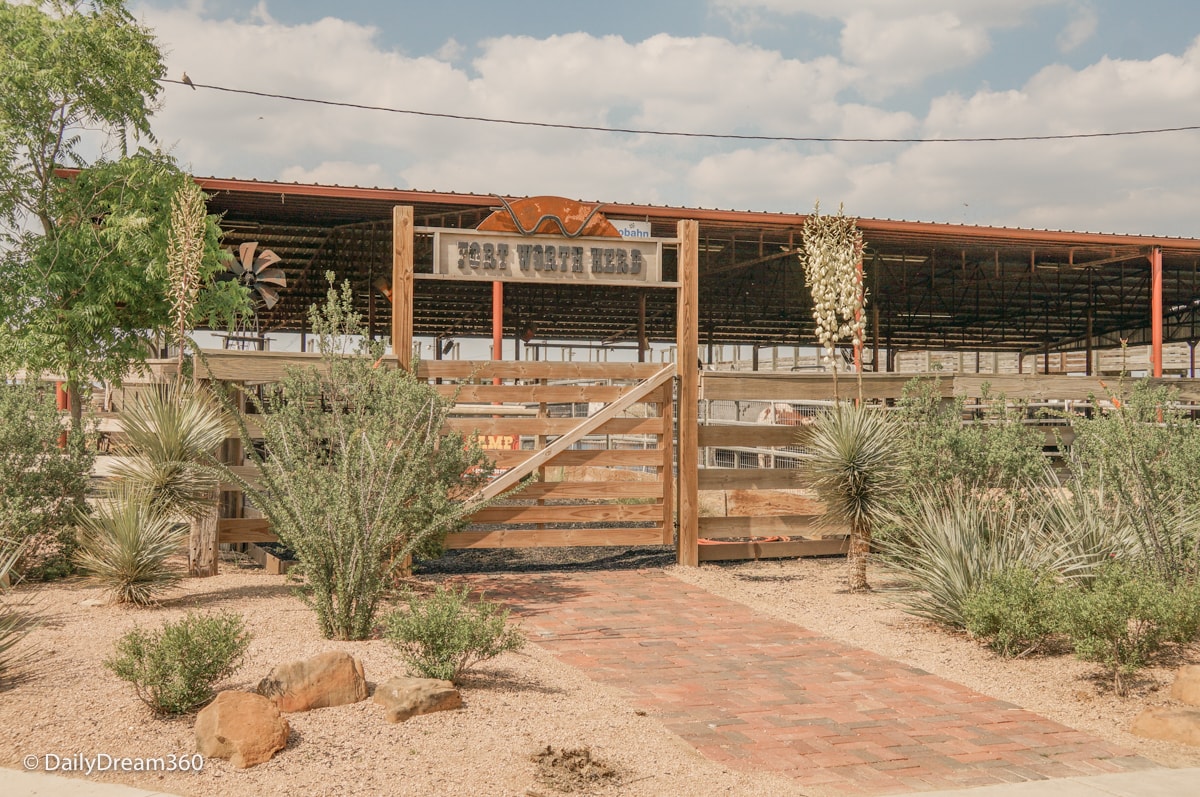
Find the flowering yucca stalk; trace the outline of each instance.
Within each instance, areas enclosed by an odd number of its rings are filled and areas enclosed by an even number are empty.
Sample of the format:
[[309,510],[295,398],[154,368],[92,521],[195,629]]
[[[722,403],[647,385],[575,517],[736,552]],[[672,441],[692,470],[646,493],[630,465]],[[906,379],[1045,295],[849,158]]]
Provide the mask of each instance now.
[[833,366],[835,401],[837,397],[837,368],[834,359],[838,342],[845,339],[853,340],[856,350],[861,350],[865,327],[864,310],[866,295],[862,277],[861,261],[864,244],[854,218],[845,216],[841,205],[836,216],[820,215],[818,203],[806,220],[803,229],[803,250],[800,257],[812,298],[816,337],[822,349],[822,361]]

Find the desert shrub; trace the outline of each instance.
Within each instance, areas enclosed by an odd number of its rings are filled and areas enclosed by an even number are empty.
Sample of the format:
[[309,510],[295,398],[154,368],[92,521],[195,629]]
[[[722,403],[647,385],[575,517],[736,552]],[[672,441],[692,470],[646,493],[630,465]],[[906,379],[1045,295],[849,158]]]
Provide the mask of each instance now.
[[51,578],[69,573],[75,538],[75,516],[86,509],[85,499],[94,456],[83,430],[72,431],[65,447],[58,447],[65,415],[56,409],[52,390],[33,384],[9,384],[0,376],[0,537],[22,544],[22,553],[12,567],[13,574],[32,579]]
[[20,559],[22,544],[0,540],[0,687],[9,681],[14,671],[24,660],[23,653],[16,649],[30,629],[31,621],[21,606],[12,601],[11,590],[18,578],[15,573],[15,566]]
[[471,601],[467,587],[457,590],[440,586],[433,593],[423,596],[410,593],[406,599],[406,608],[394,611],[386,619],[386,637],[396,648],[412,672],[424,677],[456,681],[473,666],[505,652],[519,649],[525,642],[519,629],[508,625],[508,611],[497,604],[483,599]]
[[1176,403],[1174,390],[1139,379],[1130,390],[1121,381],[1109,397],[1112,408],[1097,411],[1091,418],[1072,418],[1076,435],[1067,460],[1079,490],[1101,497],[1104,511],[1123,520],[1136,540],[1140,558],[1168,582],[1193,580],[1200,575],[1200,482],[1200,428]]
[[965,627],[973,635],[983,640],[994,650],[1006,657],[1023,655],[1039,648],[1055,635],[1058,625],[1056,598],[1056,581],[1053,574],[1035,571],[1026,566],[1019,564],[985,576],[979,586],[965,598],[962,608]]
[[109,494],[101,507],[92,514],[81,518],[79,546],[74,559],[91,580],[103,587],[114,603],[151,604],[165,592],[176,585],[182,576],[180,569],[172,563],[171,558],[178,553],[187,535],[187,527],[162,515],[149,504],[142,493],[134,489],[120,488]]
[[1114,562],[1103,568],[1090,586],[1081,586],[1060,592],[1059,611],[1061,628],[1070,638],[1077,654],[1082,659],[1101,663],[1110,670],[1116,691],[1121,695],[1126,693],[1125,677],[1143,666],[1169,642],[1191,642],[1200,630],[1200,583],[1172,584],[1155,571],[1136,568],[1125,563]]
[[117,641],[114,652],[105,664],[117,677],[133,685],[139,698],[160,715],[175,715],[189,712],[210,701],[215,695],[214,685],[234,672],[240,667],[250,639],[240,615],[231,613],[209,616],[190,613],[179,621],[165,624],[157,633],[136,628]]
[[914,378],[905,385],[899,404],[897,429],[900,471],[907,487],[918,488],[932,485],[965,489],[1022,487],[1040,477],[1045,468],[1043,449],[1044,439],[1041,430],[1023,423],[1027,408],[1020,402],[1011,403],[1002,395],[992,396],[985,387],[981,400],[984,410],[974,422],[964,422],[965,402],[963,397],[943,398],[940,378]]
[[315,611],[323,635],[334,639],[365,639],[372,633],[381,600],[408,555],[439,556],[446,534],[461,527],[475,508],[464,500],[489,478],[492,468],[478,444],[442,431],[452,403],[411,372],[384,364],[381,344],[366,340],[352,350],[350,341],[362,331],[348,282],[339,294],[331,285],[324,307],[311,309],[310,320],[322,354],[321,366],[289,369],[275,393],[261,401],[252,396],[267,455],[259,458],[242,423],[243,438],[260,465],[262,487],[246,483],[231,471],[228,477],[241,483],[255,505],[269,517],[273,531],[298,558],[305,581],[303,595]]
[[816,422],[801,433],[801,441],[810,454],[801,464],[808,483],[826,506],[826,516],[830,521],[849,525],[850,545],[848,559],[848,587],[852,592],[869,589],[866,567],[874,526],[880,522],[886,507],[900,486],[895,465],[896,452],[894,426],[880,410],[861,403],[837,406],[819,416]]

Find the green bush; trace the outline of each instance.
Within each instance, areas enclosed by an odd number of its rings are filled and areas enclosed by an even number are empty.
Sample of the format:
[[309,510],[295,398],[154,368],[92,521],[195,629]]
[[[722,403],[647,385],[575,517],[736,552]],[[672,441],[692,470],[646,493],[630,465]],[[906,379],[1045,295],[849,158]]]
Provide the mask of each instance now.
[[940,378],[917,378],[910,380],[905,386],[899,403],[897,432],[899,452],[898,463],[905,482],[911,489],[935,486],[965,489],[1022,487],[1040,478],[1045,468],[1042,431],[1023,422],[1027,409],[1022,402],[1009,402],[1004,395],[992,396],[985,387],[981,398],[982,412],[973,422],[963,422],[966,410],[964,397],[943,398]]
[[484,600],[470,601],[467,586],[460,591],[439,586],[434,593],[427,596],[409,594],[406,599],[407,610],[396,610],[386,618],[386,637],[398,650],[411,672],[424,677],[455,681],[473,666],[507,651],[518,650],[525,642],[519,628],[507,626],[508,612],[495,603]]
[[1062,630],[1071,638],[1077,655],[1084,660],[1101,663],[1111,671],[1115,689],[1120,694],[1126,694],[1125,677],[1143,666],[1169,642],[1185,643],[1194,640],[1200,628],[1200,582],[1173,585],[1153,570],[1139,569],[1123,563],[1113,563],[1102,569],[1091,585],[1062,591],[1059,604]]
[[145,500],[145,495],[131,485],[125,485],[108,496],[106,504],[91,515],[82,518],[78,550],[74,559],[91,579],[103,587],[115,603],[151,604],[164,592],[175,586],[182,576],[182,571],[171,563],[171,558],[179,553],[187,534],[187,527],[164,517]]
[[1039,648],[1056,633],[1058,624],[1056,605],[1056,581],[1052,574],[1036,572],[1028,567],[1018,564],[985,577],[979,587],[969,594],[963,603],[962,610],[966,629],[973,635],[983,640],[994,650],[1006,657],[1023,655]]
[[138,697],[160,715],[176,715],[189,712],[205,704],[215,696],[214,685],[240,668],[250,636],[244,629],[242,616],[230,612],[211,617],[190,613],[179,622],[165,624],[158,633],[135,628],[117,641],[114,655],[104,663],[117,677],[134,685]]
[[253,399],[267,454],[259,458],[243,422],[241,428],[247,448],[259,461],[261,486],[246,483],[236,472],[228,473],[270,520],[273,532],[300,560],[304,584],[302,594],[316,613],[322,633],[329,638],[357,640],[371,636],[381,600],[408,555],[439,556],[446,534],[463,526],[475,508],[464,500],[489,478],[492,468],[478,444],[442,431],[453,403],[411,372],[383,364],[381,345],[367,340],[350,354],[348,342],[362,331],[347,282],[340,294],[331,286],[323,309],[313,308],[309,318],[323,356],[319,367],[289,369],[275,393],[264,401]]
[[1072,421],[1076,435],[1067,460],[1079,490],[1087,490],[1101,498],[1104,510],[1121,520],[1131,532],[1137,545],[1139,558],[1167,582],[1190,581],[1200,576],[1200,426],[1177,403],[1177,390],[1138,379],[1129,390],[1122,381],[1108,397],[1113,407],[1097,411],[1091,418],[1075,417]]
[[42,579],[65,575],[70,572],[75,538],[75,516],[87,507],[85,500],[94,455],[88,445],[87,436],[81,432],[71,433],[65,447],[58,447],[65,415],[56,409],[52,389],[32,384],[7,384],[0,374],[0,537],[22,545],[21,557],[13,564],[13,573],[29,579]]

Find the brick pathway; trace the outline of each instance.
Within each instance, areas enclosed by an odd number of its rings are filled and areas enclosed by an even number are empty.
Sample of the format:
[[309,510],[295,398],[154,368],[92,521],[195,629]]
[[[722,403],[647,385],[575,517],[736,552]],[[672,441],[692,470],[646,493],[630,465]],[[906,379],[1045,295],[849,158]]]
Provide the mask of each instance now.
[[472,582],[511,606],[532,639],[599,682],[625,689],[633,706],[648,711],[707,757],[742,771],[771,771],[794,778],[800,784],[849,795],[959,788],[1060,777],[1102,774],[1157,766],[1126,750],[910,666],[825,638],[677,580],[659,570],[473,576]]

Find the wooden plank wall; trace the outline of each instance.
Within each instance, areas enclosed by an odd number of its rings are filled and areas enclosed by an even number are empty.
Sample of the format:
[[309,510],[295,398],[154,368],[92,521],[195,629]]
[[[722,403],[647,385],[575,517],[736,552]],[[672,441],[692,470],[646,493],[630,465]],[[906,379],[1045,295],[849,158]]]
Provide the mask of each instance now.
[[[770,455],[771,448],[796,445],[795,417],[784,423],[747,424],[744,420],[710,420],[699,425],[698,445],[701,452],[698,479],[702,511],[699,523],[699,559],[716,560],[828,554],[844,551],[843,531],[820,522],[823,509],[796,469],[782,466],[796,461]],[[939,378],[942,397],[961,396],[969,400],[981,398],[986,386],[989,395],[1034,403],[1088,402],[1093,398],[1103,400],[1118,387],[1115,379],[1051,375],[864,374],[864,396],[871,400],[899,399],[906,383],[915,377]],[[825,374],[763,373],[712,371],[702,373],[700,400],[706,402],[769,402],[794,403],[828,403],[833,399],[832,380]],[[1149,381],[1175,388],[1182,402],[1200,402],[1200,379],[1162,379]],[[740,451],[739,465],[748,459],[758,467],[713,467],[707,450]],[[1059,437],[1069,443],[1074,435],[1068,424],[1062,423],[1045,427],[1047,445],[1055,445]],[[849,375],[838,382],[843,398],[856,394],[855,378]],[[755,449],[762,450],[764,456],[754,456]]]

